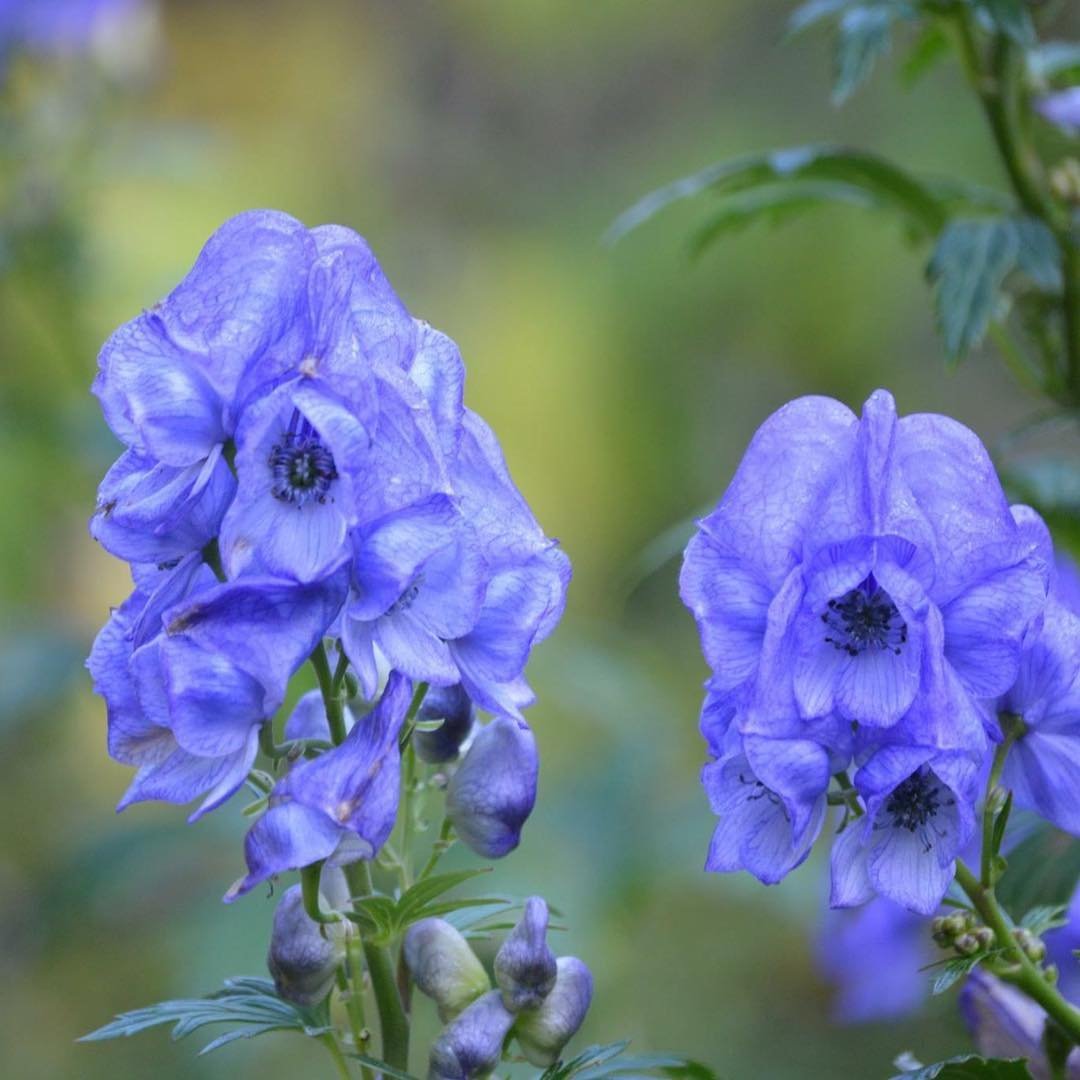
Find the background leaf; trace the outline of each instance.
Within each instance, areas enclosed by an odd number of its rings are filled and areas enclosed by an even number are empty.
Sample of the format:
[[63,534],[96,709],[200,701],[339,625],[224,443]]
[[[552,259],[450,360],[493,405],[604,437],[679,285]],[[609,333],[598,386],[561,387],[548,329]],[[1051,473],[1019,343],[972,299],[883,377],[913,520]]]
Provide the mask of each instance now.
[[975,1055],[962,1055],[895,1076],[891,1080],[1032,1080],[1024,1059],[988,1059]]

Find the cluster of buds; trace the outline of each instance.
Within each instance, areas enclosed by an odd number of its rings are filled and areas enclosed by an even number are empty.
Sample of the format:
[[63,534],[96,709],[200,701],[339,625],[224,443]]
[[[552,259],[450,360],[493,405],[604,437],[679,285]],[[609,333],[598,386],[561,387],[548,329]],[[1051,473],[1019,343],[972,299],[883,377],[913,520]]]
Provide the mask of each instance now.
[[973,913],[969,911],[958,911],[946,916],[938,916],[933,919],[931,925],[932,936],[935,943],[944,949],[952,949],[962,956],[971,956],[986,950],[994,943],[994,932],[988,927],[978,923]]
[[444,1028],[432,1047],[429,1065],[429,1080],[474,1080],[495,1070],[510,1040],[515,1039],[527,1061],[543,1069],[554,1063],[583,1022],[592,997],[592,976],[585,964],[575,957],[555,957],[547,945],[548,909],[544,900],[533,896],[526,901],[523,916],[501,946],[494,960],[494,989],[488,974],[462,934],[448,922],[433,917],[412,925],[405,939],[404,958],[417,988],[435,1001]]

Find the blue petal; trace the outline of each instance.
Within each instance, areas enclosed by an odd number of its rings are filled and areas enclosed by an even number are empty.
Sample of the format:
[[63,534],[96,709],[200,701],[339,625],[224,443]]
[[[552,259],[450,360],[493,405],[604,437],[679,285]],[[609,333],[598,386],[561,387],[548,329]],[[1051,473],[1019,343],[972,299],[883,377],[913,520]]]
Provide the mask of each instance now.
[[910,910],[928,917],[937,910],[954,876],[955,865],[951,860],[943,868],[933,850],[928,851],[919,833],[901,828],[887,828],[882,830],[869,850],[867,868],[870,881],[877,892]]
[[874,889],[870,881],[868,873],[864,823],[860,821],[852,821],[836,840],[831,851],[831,879],[830,906],[834,908],[847,908],[861,905],[869,901],[874,895]]
[[409,368],[409,374],[421,391],[432,414],[443,453],[450,461],[456,456],[460,441],[464,414],[463,393],[465,374],[464,367],[458,348],[450,338],[425,323],[417,323],[418,339],[416,352]]
[[502,993],[504,1005],[512,1012],[537,1008],[550,993],[556,982],[556,957],[547,945],[548,909],[544,899],[534,896],[526,900],[522,917],[504,941],[495,956],[494,967],[495,982]]
[[521,830],[535,803],[539,761],[534,737],[525,723],[505,717],[497,717],[478,733],[450,782],[446,799],[447,815],[459,836],[470,849],[487,858],[501,858],[518,846]]

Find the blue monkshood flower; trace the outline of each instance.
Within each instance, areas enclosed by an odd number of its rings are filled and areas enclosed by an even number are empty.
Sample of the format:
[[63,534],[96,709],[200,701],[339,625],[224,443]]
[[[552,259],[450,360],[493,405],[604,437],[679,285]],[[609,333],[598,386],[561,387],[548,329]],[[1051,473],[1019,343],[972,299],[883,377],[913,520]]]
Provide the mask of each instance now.
[[181,803],[204,797],[192,820],[226,800],[243,782],[257,753],[259,729],[282,704],[288,679],[307,658],[343,601],[345,577],[306,587],[274,579],[254,578],[220,586],[194,555],[170,570],[145,575],[131,598],[116,611],[97,638],[88,663],[96,689],[107,701],[111,756],[140,768],[118,808],[149,799]]
[[324,999],[333,986],[336,972],[345,950],[340,923],[323,927],[306,914],[301,885],[293,885],[283,893],[275,911],[267,962],[278,995],[288,1001],[304,1007],[314,1006]]
[[1073,86],[1061,91],[1047,95],[1036,102],[1036,109],[1046,120],[1070,134],[1080,133],[1080,86]]
[[1042,619],[1027,632],[1018,677],[1012,688],[997,703],[998,711],[1019,717],[1019,734],[1008,753],[1002,779],[1003,785],[1011,790],[1018,806],[1035,811],[1065,831],[1080,836],[1080,802],[1075,795],[1080,786],[1080,610],[1065,601],[1074,600],[1069,590],[1072,567],[1066,566],[1056,572]]
[[975,829],[974,806],[979,770],[964,753],[937,752],[927,747],[893,744],[882,747],[858,771],[853,779],[867,809],[864,817],[851,821],[832,846],[832,907],[849,907],[868,902],[876,893],[926,917],[937,909],[955,874],[955,861]]
[[494,961],[495,981],[502,994],[504,1006],[512,1012],[538,1008],[555,985],[557,970],[555,956],[548,947],[546,939],[549,917],[547,904],[541,897],[533,896],[526,900],[522,917],[500,947]]
[[[978,1051],[986,1057],[1003,1059],[1024,1058],[1033,1080],[1052,1080],[1061,1074],[1053,1072],[1047,1058],[1042,1038],[1047,1018],[1042,1008],[1024,994],[977,967],[969,974],[960,996],[961,1011]],[[1074,1048],[1069,1055],[1064,1075],[1066,1080],[1080,1080],[1080,1049]]]
[[537,1067],[546,1068],[558,1060],[565,1046],[583,1024],[591,1002],[593,990],[593,979],[588,967],[576,957],[558,957],[555,985],[537,1009],[520,1012],[514,1027],[514,1034],[526,1058]]
[[525,722],[500,715],[479,731],[450,781],[446,796],[446,813],[458,836],[470,849],[486,858],[501,858],[517,847],[522,829],[535,803],[539,765],[539,760],[534,737]]
[[475,708],[464,690],[459,684],[451,687],[430,687],[423,700],[418,716],[419,721],[441,722],[434,731],[416,729],[413,734],[413,743],[417,755],[421,760],[433,764],[439,764],[454,760],[476,726]]
[[504,1041],[514,1021],[514,1016],[505,1009],[498,991],[492,990],[481,996],[445,1027],[432,1046],[429,1063],[428,1080],[473,1080],[491,1073],[501,1060]]
[[90,523],[91,535],[115,556],[138,563],[163,563],[200,550],[218,534],[223,516],[236,491],[235,479],[218,445],[204,461],[185,466],[165,465],[132,450],[125,452],[108,472],[99,489],[96,511]]
[[783,754],[767,742],[818,743],[829,759],[827,770],[816,769],[823,793],[830,774],[846,767],[855,724],[867,740],[877,731],[899,741],[947,752],[961,751],[980,763],[987,745],[980,700],[1002,693],[1015,681],[1023,635],[1045,602],[1049,569],[1031,538],[1014,520],[986,451],[970,431],[944,416],[914,415],[897,420],[892,396],[878,390],[866,403],[861,420],[833,399],[803,398],[784,407],[759,428],[718,508],[702,521],[686,552],[681,580],[682,597],[695,615],[712,674],[702,727],[711,746],[731,727],[745,737],[743,749],[755,772],[791,811],[809,800],[801,752],[789,786],[785,769],[769,770],[766,762]]
[[145,0],[5,0],[0,5],[0,65],[7,59],[4,54],[16,49],[43,56],[69,56],[94,52],[101,48],[107,49],[112,39],[135,28],[152,6]]
[[445,1023],[457,1016],[470,1004],[492,987],[483,966],[460,931],[443,919],[427,918],[413,924],[407,932],[403,946],[404,961],[418,989],[436,1002],[440,1018]]
[[[734,738],[728,740],[729,749],[720,758],[703,766],[702,782],[714,813],[720,817],[711,840],[705,866],[707,870],[720,872],[746,869],[765,884],[775,884],[805,859],[821,829],[826,809],[825,791],[829,775],[828,756],[817,743],[807,740],[763,740],[758,772],[748,758],[744,741]],[[782,774],[785,794],[781,795],[773,786]]]
[[342,639],[365,696],[373,697],[378,680],[376,646],[391,666],[416,680],[439,686],[453,686],[460,678],[450,642],[470,632],[477,622],[485,596],[486,576],[478,545],[454,500],[445,494],[437,494],[357,529],[353,538],[353,590],[342,619]]
[[857,910],[831,910],[827,912],[818,940],[819,967],[836,989],[832,1013],[839,1022],[856,1024],[869,1021],[898,1019],[916,1013],[928,995],[928,982],[925,969],[935,958],[925,919],[886,899],[878,897]]
[[273,790],[267,811],[254,823],[245,840],[245,856],[249,873],[229,890],[225,900],[231,901],[273,875],[326,859],[331,866],[374,857],[391,833],[398,809],[400,756],[397,739],[412,697],[411,681],[398,673],[392,673],[380,700],[368,715],[358,720],[342,744],[314,759],[297,762]]

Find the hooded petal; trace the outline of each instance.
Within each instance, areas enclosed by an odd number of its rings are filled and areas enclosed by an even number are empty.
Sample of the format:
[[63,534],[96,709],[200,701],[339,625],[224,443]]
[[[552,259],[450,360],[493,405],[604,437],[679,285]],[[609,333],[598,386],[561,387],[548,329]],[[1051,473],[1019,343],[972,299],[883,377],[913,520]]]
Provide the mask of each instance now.
[[512,1012],[538,1008],[550,992],[556,983],[556,959],[547,944],[548,910],[546,902],[540,897],[527,898],[522,917],[498,950],[494,963],[495,982],[501,991],[504,1005]]

